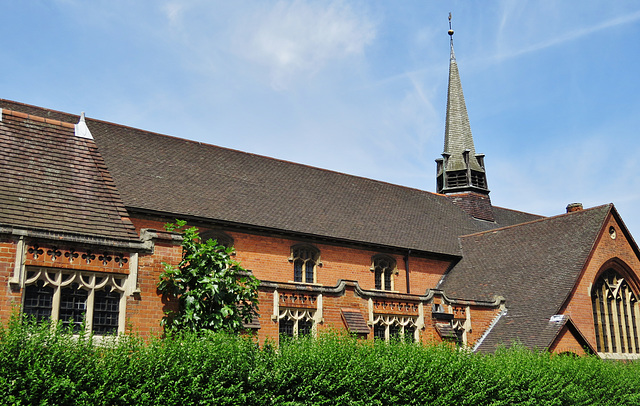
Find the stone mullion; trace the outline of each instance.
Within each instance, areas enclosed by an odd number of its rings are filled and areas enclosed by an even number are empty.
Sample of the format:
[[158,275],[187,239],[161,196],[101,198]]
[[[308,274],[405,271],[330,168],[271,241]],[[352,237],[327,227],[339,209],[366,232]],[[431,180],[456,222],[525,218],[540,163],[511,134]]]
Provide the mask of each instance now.
[[635,302],[631,303],[631,308],[633,312],[632,323],[633,321],[633,330],[634,336],[633,340],[636,345],[636,353],[640,353],[640,349],[638,346],[638,320],[640,320],[640,309],[638,305],[638,301],[636,300]]

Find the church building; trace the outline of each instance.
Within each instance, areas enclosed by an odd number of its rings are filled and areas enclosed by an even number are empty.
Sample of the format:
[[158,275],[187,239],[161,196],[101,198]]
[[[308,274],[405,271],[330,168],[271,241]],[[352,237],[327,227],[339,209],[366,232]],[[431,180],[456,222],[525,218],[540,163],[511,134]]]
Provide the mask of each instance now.
[[424,343],[450,341],[477,351],[492,353],[499,346],[518,342],[527,347],[555,352],[592,353],[608,359],[632,359],[640,357],[640,273],[640,251],[612,203],[588,209],[573,203],[555,217],[545,217],[492,205],[484,155],[476,153],[452,42],[443,153],[436,161],[436,193],[420,190],[187,140],[0,98],[0,321],[5,323],[15,311],[67,324],[84,323],[96,336],[132,331],[144,335],[161,331],[160,319],[173,304],[162,300],[156,288],[163,262],[178,264],[182,254],[180,234],[164,231],[164,224],[181,218],[199,229],[202,236],[235,248],[235,259],[260,280],[258,315],[244,327],[260,341],[288,336],[315,335],[329,329],[347,331],[365,340],[401,340]]

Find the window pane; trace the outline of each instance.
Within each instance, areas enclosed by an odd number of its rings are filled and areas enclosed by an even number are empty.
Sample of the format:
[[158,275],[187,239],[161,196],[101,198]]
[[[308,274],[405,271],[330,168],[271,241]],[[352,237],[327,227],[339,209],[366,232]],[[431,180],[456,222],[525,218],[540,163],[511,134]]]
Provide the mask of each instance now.
[[304,320],[304,319],[298,321],[298,336],[300,337],[310,335],[312,330],[312,326],[313,324],[311,320]]
[[389,327],[389,331],[390,339],[394,339],[398,340],[400,339],[400,335],[401,329],[399,325],[395,324],[394,324],[390,326]]
[[385,281],[384,289],[387,290],[391,290],[391,271],[387,269],[386,269],[384,273]]
[[293,333],[294,321],[289,319],[280,319],[279,322],[279,332],[280,336],[293,337]]
[[380,269],[376,268],[375,271],[375,289],[381,290],[382,288],[382,273]]
[[309,259],[306,263],[305,270],[305,278],[307,283],[313,283],[314,281],[314,262],[310,260]]
[[298,282],[302,282],[302,270],[304,262],[300,259],[296,259],[294,262],[294,281]]
[[95,292],[93,323],[93,332],[96,334],[110,334],[117,333],[119,317],[119,309],[120,295],[113,291],[100,290]]
[[49,286],[44,287],[42,281],[38,281],[37,285],[30,285],[25,288],[25,298],[23,312],[25,315],[34,316],[37,321],[42,321],[50,318],[52,309],[53,288]]
[[374,339],[386,340],[385,339],[385,332],[386,328],[384,325],[380,324],[375,324],[374,327]]
[[412,343],[415,342],[415,326],[406,326],[404,329],[404,341],[408,343]]
[[86,311],[86,302],[89,292],[83,289],[79,289],[78,285],[74,283],[71,287],[66,287],[61,290],[60,309],[60,319],[65,327],[66,326],[73,325],[73,331],[78,333],[83,322]]

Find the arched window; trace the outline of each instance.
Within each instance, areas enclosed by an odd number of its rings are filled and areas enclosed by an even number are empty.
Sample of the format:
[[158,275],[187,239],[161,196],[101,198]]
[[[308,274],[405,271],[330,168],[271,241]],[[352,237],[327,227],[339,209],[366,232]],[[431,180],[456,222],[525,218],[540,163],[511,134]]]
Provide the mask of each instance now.
[[598,279],[592,289],[592,305],[596,338],[598,352],[611,353],[640,353],[640,347],[638,337],[638,321],[640,317],[637,295],[626,280],[615,269],[607,269]]
[[288,260],[294,264],[294,281],[297,282],[314,283],[317,279],[315,274],[317,265],[319,265],[319,250],[312,246],[306,245],[297,245],[292,247],[291,256]]
[[373,262],[371,270],[374,272],[375,280],[375,289],[382,290],[393,290],[393,280],[392,276],[396,271],[396,263],[394,259],[385,255],[377,255],[373,257],[372,263]]

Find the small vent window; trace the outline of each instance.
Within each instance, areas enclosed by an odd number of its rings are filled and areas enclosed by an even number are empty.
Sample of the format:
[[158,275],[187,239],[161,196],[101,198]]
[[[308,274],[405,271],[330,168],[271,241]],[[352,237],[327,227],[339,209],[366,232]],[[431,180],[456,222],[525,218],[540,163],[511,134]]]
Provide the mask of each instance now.
[[481,188],[486,188],[486,178],[484,173],[480,172],[472,171],[471,174],[471,179],[472,185]]
[[451,188],[454,187],[461,187],[468,186],[467,177],[466,171],[456,171],[452,172],[447,172],[446,179],[447,187]]

